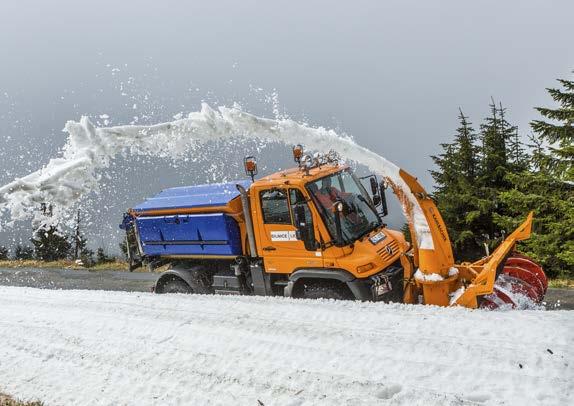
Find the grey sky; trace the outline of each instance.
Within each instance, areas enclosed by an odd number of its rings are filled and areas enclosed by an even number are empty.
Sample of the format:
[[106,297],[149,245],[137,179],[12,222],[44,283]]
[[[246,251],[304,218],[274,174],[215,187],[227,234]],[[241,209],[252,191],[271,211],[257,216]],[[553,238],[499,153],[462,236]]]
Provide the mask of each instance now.
[[[166,121],[179,112],[197,110],[202,99],[216,105],[240,102],[244,108],[258,114],[273,115],[272,105],[265,100],[276,88],[280,111],[296,119],[345,131],[361,143],[414,173],[430,188],[432,184],[428,171],[432,165],[429,155],[438,152],[438,144],[451,139],[460,105],[476,127],[487,113],[491,95],[508,107],[510,119],[526,134],[528,122],[537,116],[532,107],[551,103],[544,89],[553,85],[556,77],[571,77],[574,66],[574,2],[570,1],[314,1],[96,1],[5,1],[0,3],[0,184],[39,168],[63,145],[66,136],[60,131],[66,121],[88,115],[95,120],[102,114],[109,114],[113,124],[129,123],[136,115],[141,122]],[[207,180],[201,169],[191,165],[172,169],[154,159],[146,164],[130,161],[118,162],[113,177],[103,190],[106,206],[98,203],[91,210],[99,209],[97,226],[113,233],[123,210],[163,186]],[[274,156],[285,149],[275,148],[264,151],[259,161],[268,162],[268,170],[275,168]],[[97,244],[116,245],[103,236]],[[393,216],[390,223],[400,225],[400,216]],[[8,239],[12,234],[2,231],[0,241]],[[226,160],[238,160],[247,149]],[[287,165],[288,159],[283,157],[278,165]]]

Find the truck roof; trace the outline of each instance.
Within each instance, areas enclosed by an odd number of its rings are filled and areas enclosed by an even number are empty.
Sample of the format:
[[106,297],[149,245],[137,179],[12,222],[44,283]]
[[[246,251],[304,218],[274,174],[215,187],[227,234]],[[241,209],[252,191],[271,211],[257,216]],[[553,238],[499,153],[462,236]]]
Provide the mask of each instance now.
[[274,185],[283,184],[287,181],[292,184],[297,184],[302,185],[314,180],[321,178],[348,168],[348,165],[340,165],[326,164],[324,165],[310,168],[307,175],[304,169],[297,167],[276,172],[258,179],[255,183],[263,182],[267,182]]
[[248,189],[252,182],[249,180],[238,180],[232,182],[207,184],[191,186],[176,187],[165,189],[156,195],[135,206],[132,210],[137,213],[143,213],[147,211],[206,207],[223,206],[240,194],[235,185],[239,184]]

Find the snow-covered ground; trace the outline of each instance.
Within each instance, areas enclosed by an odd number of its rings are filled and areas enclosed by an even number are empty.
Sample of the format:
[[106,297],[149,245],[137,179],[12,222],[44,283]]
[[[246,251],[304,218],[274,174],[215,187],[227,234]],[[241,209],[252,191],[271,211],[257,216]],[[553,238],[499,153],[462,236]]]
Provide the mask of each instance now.
[[48,405],[121,405],[174,404],[197,405],[463,405],[467,404],[520,405],[571,405],[574,394],[574,311],[471,311],[465,309],[350,302],[290,300],[281,298],[214,296],[159,296],[154,294],[93,291],[58,291],[0,286],[0,390],[19,397],[41,399]]

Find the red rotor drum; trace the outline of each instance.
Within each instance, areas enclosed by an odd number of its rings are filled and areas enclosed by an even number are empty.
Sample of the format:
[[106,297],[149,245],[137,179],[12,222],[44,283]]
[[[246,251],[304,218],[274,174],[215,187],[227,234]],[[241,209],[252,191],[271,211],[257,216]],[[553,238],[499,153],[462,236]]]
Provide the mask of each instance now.
[[541,266],[537,264],[531,259],[523,254],[518,253],[514,253],[506,260],[505,266],[518,266],[528,271],[536,276],[543,288],[543,294],[545,294],[548,286],[548,281],[546,276]]

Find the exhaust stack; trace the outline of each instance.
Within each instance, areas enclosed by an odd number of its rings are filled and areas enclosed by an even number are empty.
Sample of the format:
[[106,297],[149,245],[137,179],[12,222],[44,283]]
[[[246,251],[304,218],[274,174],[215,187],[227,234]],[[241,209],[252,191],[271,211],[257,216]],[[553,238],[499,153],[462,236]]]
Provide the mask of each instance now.
[[243,210],[246,226],[246,232],[247,234],[251,257],[257,257],[257,254],[255,242],[253,225],[250,208],[250,205],[246,189],[242,185],[238,184],[236,186],[240,193]]

